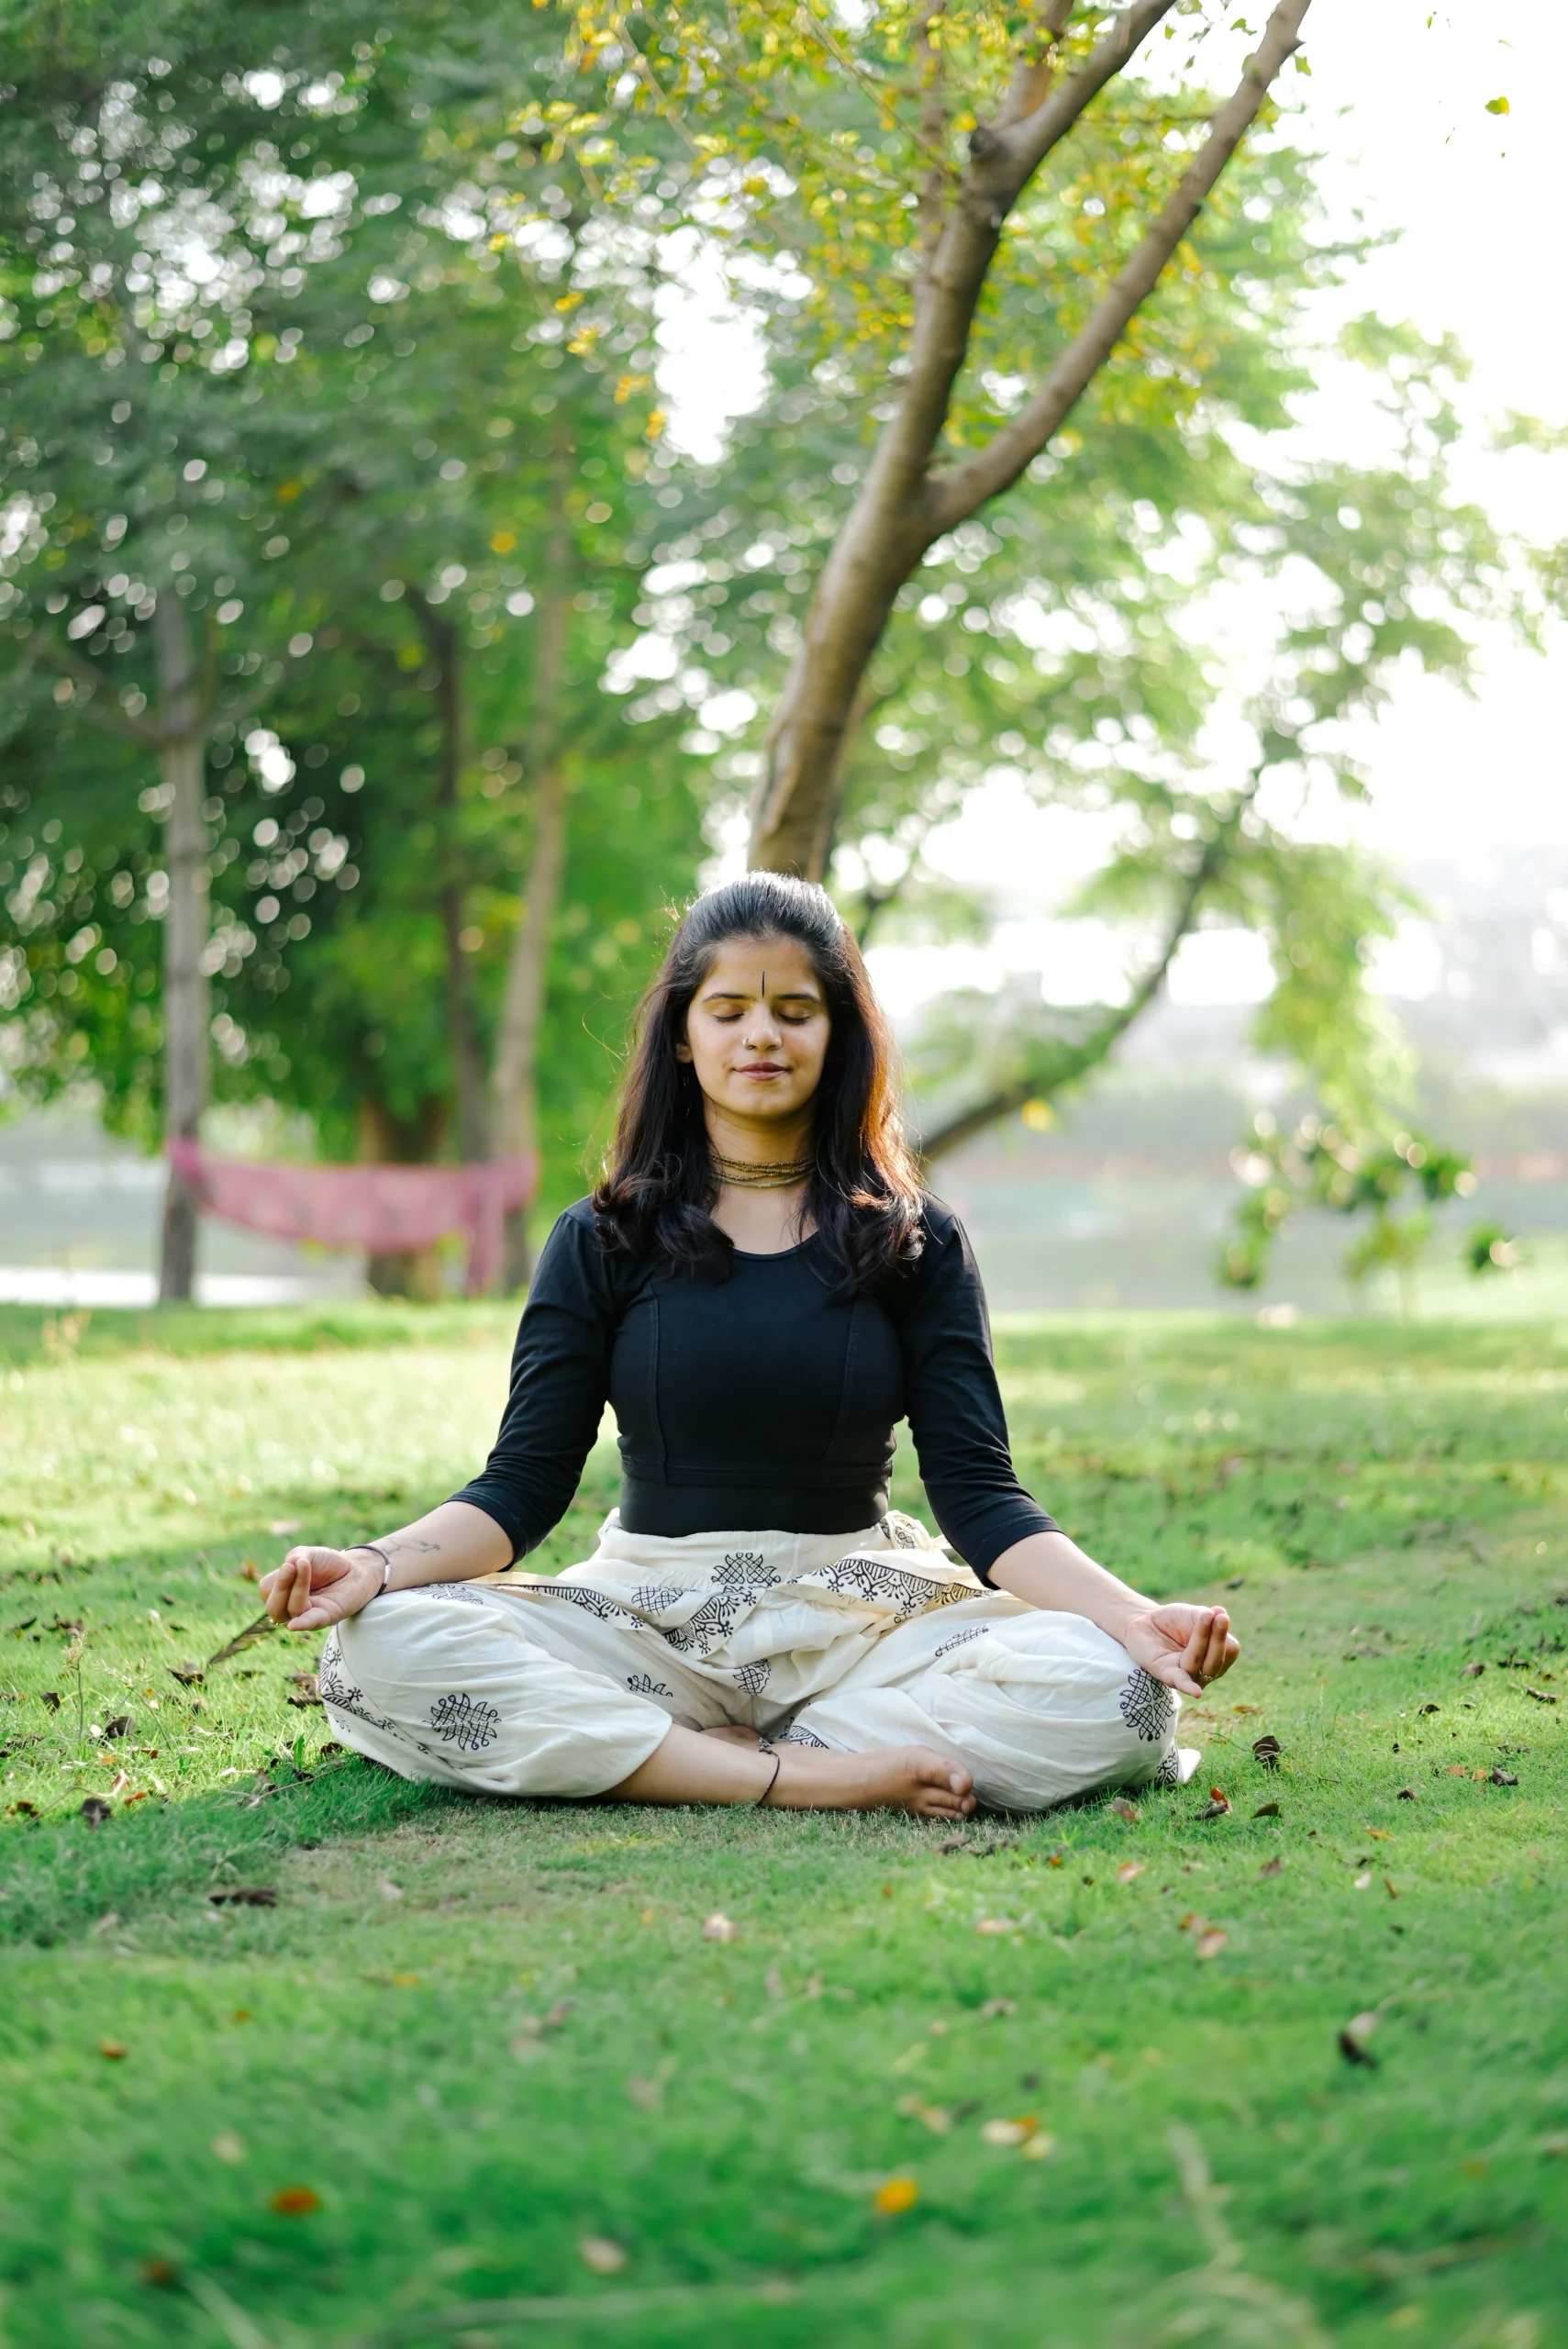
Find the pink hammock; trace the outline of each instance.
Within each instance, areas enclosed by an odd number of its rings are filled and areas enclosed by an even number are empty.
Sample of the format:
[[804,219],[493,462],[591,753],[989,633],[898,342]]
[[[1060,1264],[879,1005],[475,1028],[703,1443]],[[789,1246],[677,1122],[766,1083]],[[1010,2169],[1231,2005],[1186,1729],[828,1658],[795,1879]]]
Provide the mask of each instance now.
[[227,1220],[272,1235],[382,1254],[425,1249],[450,1232],[462,1232],[468,1242],[467,1295],[480,1295],[493,1286],[502,1269],[504,1215],[529,1201],[537,1183],[537,1160],[531,1153],[458,1167],[363,1165],[302,1166],[228,1161],[212,1157],[190,1139],[172,1138],[168,1156],[202,1208]]

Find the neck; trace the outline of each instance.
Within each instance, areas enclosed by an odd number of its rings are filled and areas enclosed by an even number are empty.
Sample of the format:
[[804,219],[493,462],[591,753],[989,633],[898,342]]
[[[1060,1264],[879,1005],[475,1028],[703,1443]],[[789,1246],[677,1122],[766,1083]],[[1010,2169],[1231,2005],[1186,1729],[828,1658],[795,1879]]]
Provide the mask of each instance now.
[[757,1165],[789,1163],[808,1158],[813,1148],[813,1120],[809,1106],[791,1118],[767,1120],[743,1119],[709,1102],[706,1106],[706,1121],[711,1148],[718,1157]]

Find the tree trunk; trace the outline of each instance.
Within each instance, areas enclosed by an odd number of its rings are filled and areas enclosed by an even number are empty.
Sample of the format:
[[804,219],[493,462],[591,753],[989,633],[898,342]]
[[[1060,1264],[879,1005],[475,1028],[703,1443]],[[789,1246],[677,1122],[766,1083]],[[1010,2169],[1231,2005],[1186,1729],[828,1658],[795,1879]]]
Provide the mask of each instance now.
[[1050,441],[1106,361],[1155,285],[1296,42],[1309,0],[1280,0],[1234,94],[1213,116],[1208,137],[1170,199],[1029,401],[987,444],[956,464],[937,470],[942,435],[994,256],[1008,215],[1049,153],[1171,6],[1173,0],[1131,0],[1076,75],[1053,87],[1041,62],[1021,55],[1013,90],[995,123],[978,125],[945,218],[917,284],[906,375],[862,486],[823,569],[772,726],[753,808],[751,863],[821,880],[830,852],[844,753],[864,678],[902,586],[937,539],[1013,484]]
[[459,785],[467,756],[466,707],[462,669],[462,649],[459,629],[420,597],[417,601],[429,649],[439,664],[441,743],[438,794],[440,828],[438,903],[445,947],[448,1028],[452,1062],[458,1148],[465,1163],[482,1163],[490,1153],[488,1107],[471,961],[460,943],[464,928],[462,845],[459,833],[460,809]]
[[[362,1096],[357,1106],[360,1160],[366,1163],[413,1164],[428,1163],[435,1154],[441,1122],[439,1107],[432,1101],[416,1121],[398,1119],[380,1102]],[[443,1294],[439,1251],[431,1248],[367,1254],[366,1286],[382,1297],[435,1301]]]
[[[533,845],[519,924],[514,940],[497,1033],[492,1081],[496,1153],[539,1152],[538,1052],[547,996],[550,955],[567,852],[567,794],[561,743],[561,707],[565,668],[572,569],[565,498],[570,471],[571,445],[562,436],[557,438],[552,484],[552,520],[536,639],[535,687],[528,751],[534,797]],[[506,1215],[502,1286],[509,1293],[525,1286],[531,1275],[526,1205]]]
[[[164,1128],[166,1136],[195,1139],[209,1094],[208,985],[202,961],[208,939],[207,845],[202,814],[205,793],[205,739],[198,677],[185,607],[171,584],[157,596],[155,642],[160,694],[160,759],[165,795],[163,827],[169,899],[164,928],[162,984]],[[159,1291],[161,1302],[188,1301],[193,1295],[197,1238],[197,1205],[186,1183],[171,1166],[164,1205]]]

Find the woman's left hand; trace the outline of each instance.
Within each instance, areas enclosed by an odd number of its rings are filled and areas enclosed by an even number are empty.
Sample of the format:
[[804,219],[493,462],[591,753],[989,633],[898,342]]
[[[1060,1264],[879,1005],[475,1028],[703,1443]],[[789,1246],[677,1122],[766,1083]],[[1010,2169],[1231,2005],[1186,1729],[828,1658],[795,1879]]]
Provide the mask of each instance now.
[[1187,1695],[1201,1695],[1206,1685],[1226,1673],[1240,1653],[1240,1643],[1230,1632],[1229,1613],[1222,1608],[1174,1603],[1140,1610],[1118,1628],[1118,1635],[1135,1662],[1162,1682]]

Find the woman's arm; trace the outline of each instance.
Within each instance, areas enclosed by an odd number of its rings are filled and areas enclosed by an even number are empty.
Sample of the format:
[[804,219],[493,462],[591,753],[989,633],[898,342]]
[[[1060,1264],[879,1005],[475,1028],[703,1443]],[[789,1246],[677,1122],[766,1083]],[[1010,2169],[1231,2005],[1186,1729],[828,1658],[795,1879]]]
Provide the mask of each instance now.
[[1240,1652],[1225,1609],[1180,1603],[1162,1605],[1136,1591],[1103,1568],[1061,1531],[1032,1533],[1003,1553],[989,1567],[992,1584],[1036,1609],[1081,1615],[1118,1641],[1151,1675],[1189,1695],[1200,1694],[1204,1686],[1226,1672]]
[[316,1630],[355,1613],[384,1590],[406,1589],[434,1583],[472,1579],[506,1568],[514,1556],[511,1538],[483,1508],[450,1499],[406,1527],[346,1551],[306,1544],[292,1549],[282,1565],[262,1578],[260,1586],[269,1616],[291,1629]]

